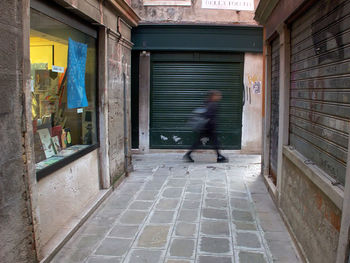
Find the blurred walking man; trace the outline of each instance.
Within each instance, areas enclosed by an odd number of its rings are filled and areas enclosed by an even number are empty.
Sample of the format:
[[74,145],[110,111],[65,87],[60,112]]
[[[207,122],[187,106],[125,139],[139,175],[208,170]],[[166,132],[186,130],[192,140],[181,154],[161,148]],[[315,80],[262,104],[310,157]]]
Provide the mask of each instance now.
[[188,162],[194,162],[190,154],[200,146],[202,137],[208,137],[211,142],[212,142],[217,155],[217,162],[228,162],[227,158],[220,154],[219,147],[219,143],[216,130],[217,126],[217,118],[218,104],[222,97],[221,92],[217,90],[213,90],[208,92],[208,97],[206,102],[205,111],[203,114],[206,120],[207,120],[203,128],[200,128],[199,135],[193,144],[188,152],[184,155],[183,159]]

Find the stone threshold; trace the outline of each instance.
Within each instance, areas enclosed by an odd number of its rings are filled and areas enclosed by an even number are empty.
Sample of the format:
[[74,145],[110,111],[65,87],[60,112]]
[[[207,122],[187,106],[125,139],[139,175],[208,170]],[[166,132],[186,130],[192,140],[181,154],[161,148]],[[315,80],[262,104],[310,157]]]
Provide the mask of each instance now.
[[103,202],[113,191],[113,186],[108,189],[104,190],[100,190],[98,194],[89,201],[87,205],[83,209],[83,210],[79,216],[74,217],[59,231],[55,234],[43,248],[44,258],[39,263],[49,263],[58,252],[70,239],[77,231],[87,220],[91,215]]

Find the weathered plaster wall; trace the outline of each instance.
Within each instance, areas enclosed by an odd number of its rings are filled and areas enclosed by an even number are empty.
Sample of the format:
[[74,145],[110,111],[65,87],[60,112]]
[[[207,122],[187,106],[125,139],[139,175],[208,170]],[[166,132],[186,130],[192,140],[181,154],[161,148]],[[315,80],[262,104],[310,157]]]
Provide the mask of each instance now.
[[331,262],[335,262],[337,251],[338,241],[341,219],[341,211],[335,205],[315,184],[311,182],[299,168],[286,157],[283,157],[282,178],[282,190],[280,200],[280,206],[297,240],[301,245],[309,262],[327,263]]
[[117,178],[124,173],[125,163],[125,146],[124,113],[124,88],[126,91],[126,107],[127,129],[126,131],[128,135],[126,144],[127,144],[129,155],[131,152],[131,146],[130,142],[131,135],[130,106],[131,74],[131,49],[118,42],[118,37],[113,35],[109,35],[108,42],[108,90],[109,118],[108,122],[110,165],[110,169],[111,183]]
[[[235,23],[248,24],[256,24],[253,18],[254,16],[254,11],[241,11],[229,10],[207,9],[202,8],[202,0],[191,0],[191,6],[143,6],[143,0],[131,0],[131,5],[141,18],[143,22],[160,23],[158,22],[173,23],[173,22],[180,23],[212,23],[231,24]],[[255,0],[255,9],[260,0]]]
[[29,197],[29,187],[25,164],[26,160],[26,156],[24,142],[24,131],[25,129],[23,119],[25,112],[23,105],[24,97],[23,80],[26,73],[23,69],[30,62],[23,55],[25,44],[24,33],[26,29],[25,23],[27,16],[22,12],[29,9],[29,1],[21,0],[1,0],[0,25],[0,34],[5,41],[0,41],[0,89],[1,93],[0,102],[0,136],[1,140],[0,171],[0,262],[5,263],[24,263],[35,262],[35,255],[33,237],[33,229]]
[[244,77],[245,99],[245,104],[243,108],[242,125],[242,152],[257,153],[261,153],[262,147],[262,85],[263,63],[263,58],[262,54],[245,53],[244,64]]
[[[38,232],[41,244],[45,245],[54,235],[58,231],[65,226],[68,221],[73,219],[73,217],[79,215],[84,207],[91,200],[98,194],[99,190],[98,161],[98,156],[97,149],[70,164],[42,179],[37,183],[38,195],[38,200],[39,214],[38,218],[39,224],[39,230]],[[39,255],[41,255],[43,251],[39,250]]]

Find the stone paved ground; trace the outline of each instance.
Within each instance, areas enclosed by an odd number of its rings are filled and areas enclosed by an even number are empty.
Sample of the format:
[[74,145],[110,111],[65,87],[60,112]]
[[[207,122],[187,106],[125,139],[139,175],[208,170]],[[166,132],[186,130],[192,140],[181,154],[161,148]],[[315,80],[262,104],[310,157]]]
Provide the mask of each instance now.
[[52,262],[82,262],[95,263],[102,262],[159,263],[229,263],[233,262],[250,263],[280,262],[287,263],[301,262],[296,254],[289,236],[284,226],[260,176],[260,155],[230,155],[230,162],[225,164],[216,164],[213,154],[195,154],[196,163],[187,164],[182,161],[181,154],[169,153],[160,154],[134,155],[134,171],[112,194],[54,258]]

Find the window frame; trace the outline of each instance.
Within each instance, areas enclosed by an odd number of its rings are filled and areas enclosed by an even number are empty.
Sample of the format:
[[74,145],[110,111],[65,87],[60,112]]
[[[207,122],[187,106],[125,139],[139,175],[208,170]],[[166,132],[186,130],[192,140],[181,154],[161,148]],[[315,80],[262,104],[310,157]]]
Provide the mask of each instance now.
[[[30,5],[30,11],[34,10],[39,12],[66,25],[78,30],[92,37],[96,40],[96,72],[97,76],[95,86],[96,84],[95,104],[96,120],[96,143],[89,146],[67,157],[36,172],[36,180],[38,181],[48,176],[58,170],[77,160],[86,155],[99,148],[100,146],[99,109],[99,52],[98,29],[77,16],[77,15],[68,11],[62,7],[55,3],[50,3],[39,0],[31,0]],[[34,134],[32,134],[33,140],[34,142]]]

